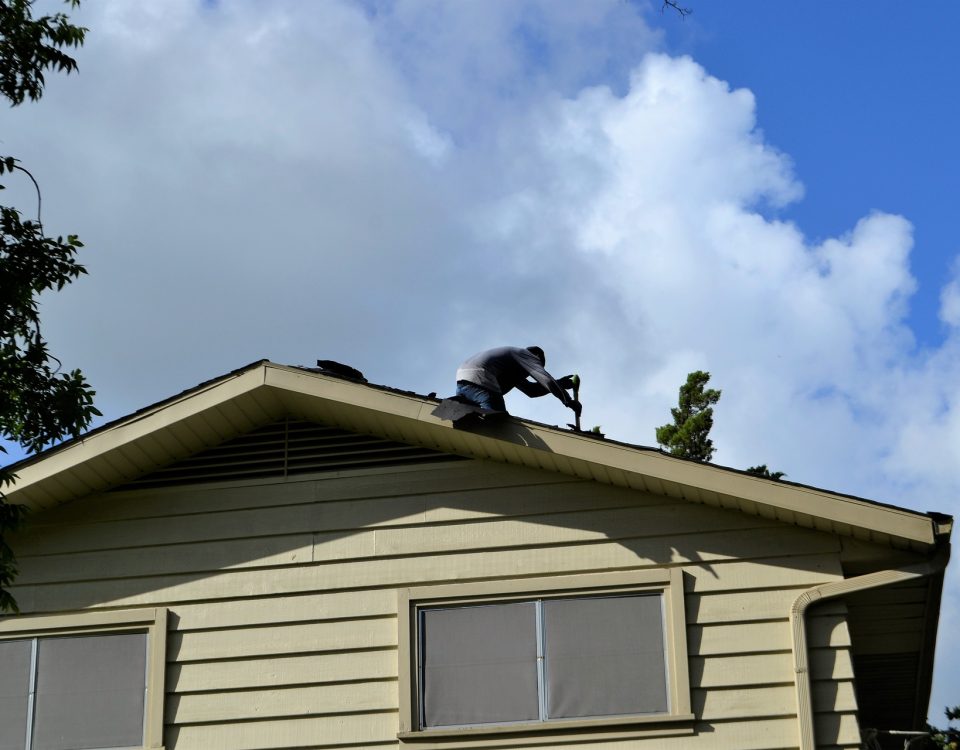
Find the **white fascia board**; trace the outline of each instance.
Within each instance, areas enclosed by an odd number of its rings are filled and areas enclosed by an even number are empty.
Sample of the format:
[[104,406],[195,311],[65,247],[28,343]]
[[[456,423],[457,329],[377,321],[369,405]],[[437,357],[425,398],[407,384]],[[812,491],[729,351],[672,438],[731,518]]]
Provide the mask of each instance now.
[[715,466],[679,459],[662,453],[603,442],[591,438],[530,426],[531,430],[554,452],[614,468],[719,494],[725,494],[788,511],[801,513],[929,544],[934,542],[934,525],[930,517],[910,510],[881,505],[812,488],[776,482]]
[[[415,395],[409,395],[383,390],[363,384],[335,377],[272,364],[265,365],[264,384],[282,391],[313,397],[341,405],[351,406],[376,412],[384,415],[421,421],[436,405]],[[445,423],[432,418],[439,426]]]
[[[503,455],[495,446],[510,443],[521,464],[539,469],[548,465],[559,471],[577,462],[741,499],[763,506],[803,514],[928,545],[934,545],[936,530],[932,519],[924,514],[838,495],[821,490],[780,483],[709,465],[678,459],[650,449],[642,449],[521,421],[517,423],[526,434],[506,428],[470,433],[475,445],[490,444],[490,455]],[[80,465],[259,388],[265,387],[282,399],[285,393],[329,403],[341,415],[356,413],[359,427],[361,414],[375,415],[379,423],[420,428],[412,432],[430,435],[431,447],[463,454],[462,432],[431,415],[436,403],[416,395],[395,392],[305,370],[266,362],[133,416],[101,432],[97,432],[18,470],[18,480],[7,496],[14,503],[18,490],[64,475]]]
[[[723,468],[679,459],[653,450],[636,448],[524,422],[523,426],[536,440],[529,442],[542,447],[534,447],[504,429],[501,434],[493,427],[486,434],[474,433],[476,440],[506,440],[513,445],[521,456],[528,455],[527,466],[542,467],[536,456],[545,453],[714,493],[733,496],[776,509],[803,514],[928,545],[935,544],[935,525],[930,517],[910,510],[881,505],[812,488],[776,482]],[[394,393],[351,382],[270,364],[267,368],[265,384],[279,388],[373,411],[393,418],[413,420],[428,428],[442,448],[445,436],[453,437],[456,433],[449,423],[431,416],[436,404],[416,396]]]
[[9,502],[17,503],[16,493],[30,486],[66,472],[78,466],[204,411],[229,401],[263,385],[265,367],[261,365],[222,381],[212,383],[206,387],[188,393],[171,403],[164,403],[144,412],[132,416],[104,430],[78,439],[71,444],[16,470],[17,478],[6,495]]

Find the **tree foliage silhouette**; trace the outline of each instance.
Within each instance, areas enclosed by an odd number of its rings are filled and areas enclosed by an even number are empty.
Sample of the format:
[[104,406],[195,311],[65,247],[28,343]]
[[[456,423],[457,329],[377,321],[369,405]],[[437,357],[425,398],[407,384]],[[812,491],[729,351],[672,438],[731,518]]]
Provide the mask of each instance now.
[[746,469],[746,473],[765,478],[768,478],[774,480],[779,480],[786,475],[784,472],[778,471],[771,472],[765,464],[760,464],[762,465],[753,466]]
[[[79,370],[62,373],[60,361],[50,353],[41,332],[38,298],[45,290],[59,290],[87,271],[76,260],[76,253],[83,245],[75,235],[47,237],[41,222],[39,188],[36,220],[24,217],[17,208],[0,205],[0,436],[33,453],[65,437],[78,435],[98,412],[93,405],[94,392]],[[0,0],[0,93],[14,106],[42,97],[46,71],[71,73],[77,70],[77,62],[65,50],[82,45],[87,29],[73,24],[64,12],[33,18],[33,0]],[[8,469],[0,469],[0,612],[18,608],[8,589],[17,572],[17,564],[7,539],[22,523],[24,508],[6,502],[2,490],[15,478]],[[37,186],[32,174],[12,156],[0,156],[0,175],[22,172]],[[79,7],[79,0],[66,0],[71,9]]]
[[704,462],[710,461],[715,451],[709,433],[713,425],[713,405],[717,403],[721,396],[721,391],[714,389],[704,389],[710,378],[710,373],[699,370],[689,373],[685,384],[680,387],[678,407],[670,409],[674,422],[657,427],[655,432],[657,442],[673,455]]

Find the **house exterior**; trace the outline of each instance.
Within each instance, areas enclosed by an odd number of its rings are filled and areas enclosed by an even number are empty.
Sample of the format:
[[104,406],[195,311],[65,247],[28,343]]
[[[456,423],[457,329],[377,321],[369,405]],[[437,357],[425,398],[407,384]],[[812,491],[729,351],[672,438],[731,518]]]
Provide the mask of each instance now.
[[[22,614],[0,619],[0,748],[140,747],[185,750],[376,747],[445,748],[859,748],[862,730],[919,729],[925,720],[951,519],[665,456],[660,452],[516,419],[463,431],[432,416],[435,399],[262,360],[133,414],[20,464],[9,500],[31,507],[30,524],[13,542],[21,570],[13,591]],[[901,747],[903,740],[879,734],[882,746]]]

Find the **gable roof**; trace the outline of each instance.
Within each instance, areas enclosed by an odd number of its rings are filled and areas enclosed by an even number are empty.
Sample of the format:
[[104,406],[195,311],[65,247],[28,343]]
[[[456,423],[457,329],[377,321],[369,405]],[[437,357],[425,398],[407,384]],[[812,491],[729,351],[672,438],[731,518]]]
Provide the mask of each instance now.
[[900,548],[929,551],[938,535],[950,532],[950,517],[914,511],[785,481],[771,481],[728,468],[676,458],[657,449],[631,445],[515,418],[476,430],[461,430],[431,415],[438,399],[323,373],[261,360],[109,423],[10,467],[19,477],[7,493],[8,501],[40,510],[128,482],[144,474],[278,419],[291,417],[462,456],[506,462],[736,510],[792,524]]

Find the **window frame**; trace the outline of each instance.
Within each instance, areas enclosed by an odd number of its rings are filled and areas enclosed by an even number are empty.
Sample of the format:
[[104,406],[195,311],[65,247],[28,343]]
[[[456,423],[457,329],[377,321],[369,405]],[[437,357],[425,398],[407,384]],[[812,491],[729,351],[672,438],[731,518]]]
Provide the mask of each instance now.
[[[535,738],[542,732],[562,733],[571,735],[600,730],[609,738],[645,735],[690,734],[694,717],[691,710],[683,578],[681,568],[670,568],[467,583],[455,583],[398,589],[399,702],[400,710],[398,738],[408,744],[422,742],[424,747],[440,747],[444,740],[492,735],[486,742],[496,743],[499,735],[510,735],[501,741],[515,743],[520,735]],[[460,727],[421,728],[421,688],[418,664],[420,644],[419,615],[420,610],[449,606],[505,603],[524,600],[577,598],[654,593],[662,595],[666,679],[669,708],[667,713],[507,723]]]
[[146,695],[144,703],[144,717],[143,750],[163,750],[163,710],[165,695],[165,676],[167,617],[167,608],[150,608],[47,615],[21,615],[0,619],[0,641],[38,639],[77,635],[106,635],[138,632],[147,634],[146,675]]

